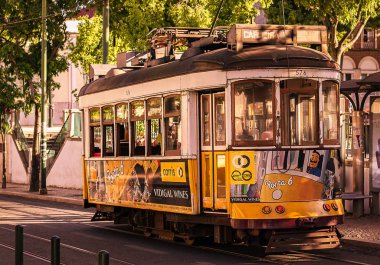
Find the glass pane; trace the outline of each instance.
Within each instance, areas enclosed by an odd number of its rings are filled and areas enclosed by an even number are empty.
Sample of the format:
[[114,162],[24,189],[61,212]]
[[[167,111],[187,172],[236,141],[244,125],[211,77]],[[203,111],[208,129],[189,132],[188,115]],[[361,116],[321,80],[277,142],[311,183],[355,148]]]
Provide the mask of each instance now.
[[181,140],[181,133],[180,118],[181,117],[178,116],[174,117],[166,118],[167,129],[166,140],[166,149],[169,150],[180,150]]
[[316,124],[315,101],[315,96],[311,96],[313,97],[300,97],[300,120],[301,118],[300,133],[301,143],[306,142],[315,142],[316,140],[316,130],[317,122]]
[[148,118],[150,116],[154,116],[161,115],[162,111],[161,104],[161,98],[152,98],[147,101],[148,114]]
[[97,107],[96,109],[91,109],[90,112],[90,123],[93,123],[100,122],[100,111]]
[[135,118],[142,117],[144,117],[145,108],[144,105],[144,101],[136,101],[131,103],[131,116]]
[[153,119],[149,121],[150,123],[150,128],[151,154],[154,155],[160,155],[161,153],[162,136],[160,128],[160,119]]
[[338,86],[336,83],[329,81],[323,82],[322,87],[323,98],[324,102],[323,113],[323,135],[325,140],[338,140],[338,119],[339,115],[338,110],[339,103],[338,90]]
[[235,115],[234,119],[235,125],[235,140],[238,141],[248,142],[256,140],[273,140],[272,103],[272,82],[253,81],[248,83],[243,83],[235,85],[235,95],[234,99],[235,109],[234,107]]
[[127,104],[124,104],[116,106],[116,119],[119,120],[128,120],[128,111]]
[[102,117],[103,121],[113,122],[114,115],[113,111],[113,107],[106,107],[102,108]]
[[226,138],[225,117],[225,101],[224,94],[222,95],[216,95],[215,98],[214,109],[215,107],[215,144],[218,145],[225,145]]
[[137,146],[144,146],[145,144],[145,121],[136,121],[135,124],[135,141]]
[[210,128],[211,124],[210,107],[210,95],[202,95],[202,132],[202,145],[205,146],[210,146],[210,142],[211,132],[210,134],[211,129]]
[[92,137],[93,155],[95,157],[100,157],[101,155],[101,130],[100,126],[95,126],[97,127],[91,127],[92,131]]
[[217,163],[217,198],[226,198],[226,192],[225,173],[225,155],[217,155],[216,161]]
[[205,155],[205,165],[204,163],[205,169],[205,174],[204,191],[204,197],[211,197],[211,169],[210,165],[211,161],[210,162],[210,157],[209,155]]
[[72,113],[72,115],[74,123],[74,129],[71,136],[76,137],[81,137],[81,132],[82,134],[81,127],[81,113]]
[[178,114],[176,113],[180,112],[181,106],[180,95],[176,95],[176,96],[165,98],[165,115],[174,114]]
[[106,125],[108,126],[104,126],[104,131],[105,135],[104,140],[105,138],[105,156],[113,156],[114,154],[114,129],[113,125]]
[[129,138],[128,123],[119,123],[117,124],[118,128],[118,135],[119,139],[118,152],[120,156],[128,156],[129,154]]

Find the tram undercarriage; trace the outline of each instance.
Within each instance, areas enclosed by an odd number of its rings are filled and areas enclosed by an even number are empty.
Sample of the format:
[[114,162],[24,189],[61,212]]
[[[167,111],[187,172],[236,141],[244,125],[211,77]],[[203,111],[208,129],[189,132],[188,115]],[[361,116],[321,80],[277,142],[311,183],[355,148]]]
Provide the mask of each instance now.
[[[341,236],[336,227],[338,220],[334,218],[323,219],[317,218],[312,222],[306,222],[300,218],[294,222],[299,226],[291,229],[256,229],[252,228],[246,229],[236,229],[231,226],[231,221],[225,213],[213,213],[193,216],[181,214],[117,207],[98,205],[97,210],[91,221],[108,221],[113,220],[115,224],[125,224],[131,227],[135,231],[139,231],[148,237],[157,237],[160,239],[172,241],[181,240],[188,245],[193,245],[197,240],[206,239],[218,244],[244,244],[248,246],[259,248],[264,248],[266,254],[300,250],[308,250],[336,248],[340,246],[340,240]],[[324,223],[327,225],[321,227],[320,223]]]

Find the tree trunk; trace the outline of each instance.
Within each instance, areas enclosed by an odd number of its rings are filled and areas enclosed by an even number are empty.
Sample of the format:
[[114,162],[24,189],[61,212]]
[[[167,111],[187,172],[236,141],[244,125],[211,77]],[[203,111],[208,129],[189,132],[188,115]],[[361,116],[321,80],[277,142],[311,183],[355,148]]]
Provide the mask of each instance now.
[[5,134],[3,133],[1,133],[2,143],[2,161],[3,165],[2,170],[2,188],[5,189],[6,187],[6,160],[5,153],[6,149],[5,144]]
[[32,160],[31,165],[32,167],[30,179],[30,184],[29,191],[34,192],[38,191],[39,190],[39,186],[40,164],[40,149],[39,145],[40,131],[41,126],[40,125],[40,116],[39,109],[36,105],[35,108],[35,117],[34,130],[33,139],[32,156]]

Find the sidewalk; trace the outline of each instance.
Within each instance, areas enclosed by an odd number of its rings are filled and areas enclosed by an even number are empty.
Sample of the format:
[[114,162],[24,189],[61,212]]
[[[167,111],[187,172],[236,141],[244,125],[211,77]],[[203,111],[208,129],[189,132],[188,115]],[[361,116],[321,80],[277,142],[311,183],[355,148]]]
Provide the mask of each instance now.
[[54,187],[47,187],[48,195],[40,195],[39,192],[29,192],[29,185],[21,184],[7,183],[6,189],[0,188],[0,195],[16,196],[21,197],[33,199],[43,200],[50,201],[59,202],[77,205],[83,206],[82,191],[81,189],[70,189]]
[[[342,244],[361,246],[379,249],[380,251],[380,216],[364,216],[360,218],[354,218],[351,216],[346,216],[345,219],[344,224],[338,226],[338,230],[343,234]],[[39,192],[29,192],[29,185],[7,183],[7,189],[0,189],[0,195],[17,196],[27,198],[49,201],[59,202],[83,206],[82,191],[81,189],[69,189],[53,187],[47,187],[48,193],[47,195],[40,195]]]

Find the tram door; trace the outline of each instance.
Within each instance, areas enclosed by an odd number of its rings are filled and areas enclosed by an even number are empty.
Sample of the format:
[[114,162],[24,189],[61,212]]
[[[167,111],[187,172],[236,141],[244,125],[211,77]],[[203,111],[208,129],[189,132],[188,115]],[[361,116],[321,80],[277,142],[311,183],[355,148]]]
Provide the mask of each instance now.
[[206,210],[221,211],[226,209],[226,135],[225,102],[225,92],[217,92],[215,93],[204,94],[200,95],[200,111],[201,115],[200,119],[201,137],[201,158],[203,208]]

